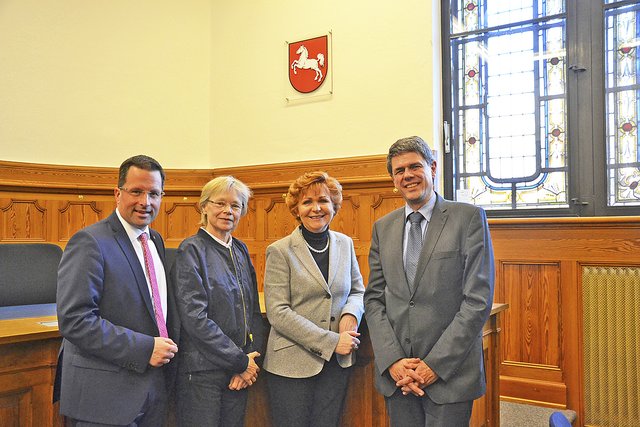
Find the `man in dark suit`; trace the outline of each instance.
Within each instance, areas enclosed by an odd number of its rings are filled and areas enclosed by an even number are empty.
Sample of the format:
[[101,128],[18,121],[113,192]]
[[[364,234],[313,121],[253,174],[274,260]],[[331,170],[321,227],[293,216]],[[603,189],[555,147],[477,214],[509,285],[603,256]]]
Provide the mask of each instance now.
[[383,217],[374,224],[369,260],[370,268],[369,283],[365,293],[365,311],[375,356],[377,388],[384,396],[392,426],[468,426],[474,400],[485,393],[486,385],[483,364],[482,329],[491,311],[494,285],[494,261],[489,231],[484,210],[472,205],[445,200],[435,193],[433,185],[436,174],[436,160],[426,143],[420,137],[409,137],[396,141],[388,151],[387,167],[396,188],[407,202],[405,206]]
[[60,394],[60,410],[69,426],[121,425],[126,426],[161,426],[165,420],[168,386],[171,382],[172,359],[178,350],[176,343],[179,325],[174,324],[174,307],[167,284],[164,262],[165,249],[161,235],[148,227],[158,214],[163,193],[164,171],[158,162],[147,156],[139,155],[126,160],[120,165],[118,187],[114,190],[117,208],[109,217],[76,233],[66,247],[58,270],[57,306],[59,326],[63,339],[58,368],[61,375]]

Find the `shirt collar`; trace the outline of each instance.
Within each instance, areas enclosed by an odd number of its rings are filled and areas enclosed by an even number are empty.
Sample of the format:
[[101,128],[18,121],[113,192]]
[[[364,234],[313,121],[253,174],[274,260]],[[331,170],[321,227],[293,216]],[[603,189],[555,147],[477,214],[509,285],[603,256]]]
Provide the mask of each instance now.
[[233,237],[231,236],[228,243],[224,242],[215,236],[207,230],[206,229],[205,227],[201,227],[201,229],[207,233],[210,236],[217,242],[226,248],[230,248],[232,247]]
[[144,229],[140,229],[129,224],[122,216],[116,207],[116,212],[117,216],[124,228],[130,240],[134,241],[138,240],[139,236],[144,233],[149,234],[149,227],[146,225]]
[[[435,192],[433,192],[431,198],[420,208],[418,210],[424,217],[428,222],[430,221],[433,211],[436,202],[437,196]],[[405,206],[405,223],[410,214],[415,211],[407,204]]]

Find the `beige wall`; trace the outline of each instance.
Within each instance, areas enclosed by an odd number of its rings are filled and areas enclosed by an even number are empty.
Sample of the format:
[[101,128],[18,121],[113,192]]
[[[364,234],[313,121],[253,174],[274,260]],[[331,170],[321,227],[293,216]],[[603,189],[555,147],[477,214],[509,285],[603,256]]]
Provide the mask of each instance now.
[[67,0],[53,1],[31,0],[0,0],[0,159],[41,163],[114,166],[130,155],[146,152],[170,167],[207,167],[209,154],[210,33],[211,7],[208,0],[190,0],[183,2],[168,0],[113,0],[105,1]]
[[[30,0],[1,0],[0,9],[0,160],[116,167],[124,157],[142,152],[152,155],[169,168],[205,168],[341,157],[384,153],[391,141],[415,133],[434,139],[434,81],[440,82],[433,70],[432,45],[433,32],[431,4],[423,1],[376,2],[328,0],[321,2],[239,0],[235,2],[196,0],[177,2],[165,0],[109,1],[64,0],[53,2]],[[285,42],[316,35],[331,30],[333,35],[333,95],[311,102],[287,103]]]

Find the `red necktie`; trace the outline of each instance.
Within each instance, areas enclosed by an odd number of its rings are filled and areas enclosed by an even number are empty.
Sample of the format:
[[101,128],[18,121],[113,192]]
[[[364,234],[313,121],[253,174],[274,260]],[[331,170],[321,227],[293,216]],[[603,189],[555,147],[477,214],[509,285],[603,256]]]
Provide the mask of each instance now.
[[155,269],[152,256],[148,244],[148,237],[146,233],[142,233],[139,237],[142,244],[145,265],[152,291],[152,297],[155,316],[159,332],[161,337],[168,337],[167,329],[163,314],[159,290],[155,272]]

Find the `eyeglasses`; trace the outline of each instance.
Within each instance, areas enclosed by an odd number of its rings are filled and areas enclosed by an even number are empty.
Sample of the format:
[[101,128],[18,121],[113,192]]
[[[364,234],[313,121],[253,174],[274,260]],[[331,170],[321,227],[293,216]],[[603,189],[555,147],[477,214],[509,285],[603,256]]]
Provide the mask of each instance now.
[[138,189],[128,189],[123,187],[119,187],[119,189],[126,192],[132,196],[132,197],[139,198],[143,196],[148,196],[152,200],[156,200],[160,198],[165,195],[165,191],[146,191]]
[[212,204],[217,208],[221,210],[222,210],[227,206],[229,206],[232,211],[237,213],[242,211],[243,206],[237,203],[233,202],[217,201],[207,200],[207,202]]

